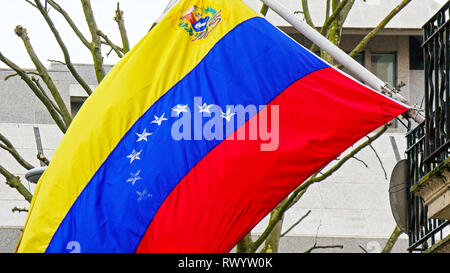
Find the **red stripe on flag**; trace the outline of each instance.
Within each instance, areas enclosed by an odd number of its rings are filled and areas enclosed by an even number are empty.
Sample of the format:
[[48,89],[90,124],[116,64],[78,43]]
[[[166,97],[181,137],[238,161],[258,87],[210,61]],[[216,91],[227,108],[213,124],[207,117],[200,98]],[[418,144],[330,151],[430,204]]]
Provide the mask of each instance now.
[[[354,143],[372,131],[406,111],[405,107],[351,80],[332,68],[327,68],[313,73],[296,82],[269,104],[268,109],[273,105],[279,105],[279,148],[275,151],[268,152],[261,151],[262,141],[225,140],[202,159],[180,182],[164,202],[156,214],[136,252],[227,252],[282,200],[312,174],[338,156]],[[238,130],[245,130],[245,125]],[[252,118],[257,118],[261,113]]]

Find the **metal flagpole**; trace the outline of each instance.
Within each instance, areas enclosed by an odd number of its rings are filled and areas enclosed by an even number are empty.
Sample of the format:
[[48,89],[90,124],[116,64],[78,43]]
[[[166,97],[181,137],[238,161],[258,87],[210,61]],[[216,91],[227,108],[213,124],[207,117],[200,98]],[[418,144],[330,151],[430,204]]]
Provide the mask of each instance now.
[[[347,54],[312,27],[305,22],[304,22],[296,16],[288,9],[276,0],[259,0],[262,2],[293,26],[297,30],[315,44],[325,51],[358,78],[377,91],[383,93],[387,94],[392,98],[401,102],[406,105],[410,105],[406,98],[399,94],[395,88],[384,82]],[[407,112],[407,117],[412,119],[419,123],[423,121],[423,117],[418,114],[416,110],[412,109]]]
[[170,10],[179,0],[170,0],[168,4],[161,15],[161,16],[156,19],[152,25],[149,30],[150,31],[165,17]]
[[155,23],[159,23],[159,20],[160,22],[171,9],[174,6],[180,1],[178,0],[170,0],[168,4],[164,10],[162,14],[155,22]]

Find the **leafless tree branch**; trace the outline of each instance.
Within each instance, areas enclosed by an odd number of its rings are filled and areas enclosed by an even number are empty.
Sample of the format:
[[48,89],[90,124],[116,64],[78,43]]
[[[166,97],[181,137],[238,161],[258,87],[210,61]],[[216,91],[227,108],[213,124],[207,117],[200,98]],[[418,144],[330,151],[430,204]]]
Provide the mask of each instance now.
[[389,253],[393,250],[392,249],[398,240],[398,239],[403,232],[402,231],[398,226],[396,226],[393,231],[384,248],[382,251],[382,253]]
[[365,253],[369,253],[368,252],[365,248],[360,245],[359,244],[359,248]]
[[21,156],[13,145],[4,135],[0,133],[0,148],[1,148],[10,153],[16,160],[19,164],[28,170],[32,169],[35,167],[27,161]]
[[372,149],[376,156],[384,173],[385,179],[387,180],[388,178],[387,173],[384,167],[384,165],[375,148],[370,144],[369,147]]
[[52,32],[55,38],[63,53],[65,61],[64,65],[67,67],[77,82],[78,82],[88,95],[92,94],[92,90],[79,74],[72,63],[69,52],[58,31],[55,26],[46,9],[39,0],[35,0],[36,7],[44,18]]
[[30,210],[26,208],[21,208],[15,207],[10,210],[14,213],[16,212],[20,213],[24,212],[26,213]]
[[85,37],[79,29],[66,11],[54,1],[52,0],[46,0],[47,3],[51,6],[65,18],[65,19],[76,35],[80,40],[90,51],[92,50],[92,46],[91,44]]
[[6,179],[6,184],[10,186],[11,188],[15,188],[29,203],[32,199],[32,195],[21,182],[19,177],[15,176],[4,168],[1,164],[0,167],[0,174],[2,174]]
[[114,18],[115,21],[117,22],[121,38],[122,42],[122,53],[125,54],[129,52],[130,48],[127,32],[125,25],[124,16],[123,17],[124,12],[121,10],[120,9],[120,5],[118,1],[117,5],[116,14]]
[[48,59],[49,62],[54,63],[61,64],[66,66],[67,64],[64,62],[56,60],[50,59]]
[[318,243],[315,243],[311,248],[304,252],[307,253],[312,253],[313,250],[318,249],[326,249],[337,248],[342,249],[345,247],[342,245],[335,245],[321,246],[316,244]]
[[368,166],[364,161],[360,159],[355,156],[352,157],[352,158],[360,162],[367,168],[368,168]]
[[47,93],[40,83],[39,79],[34,77],[31,77],[31,79],[36,85],[41,92],[41,93],[51,104],[56,112],[61,116],[62,116],[62,114],[58,107],[53,101],[47,94]]
[[61,118],[59,114],[53,106],[50,100],[49,100],[42,94],[40,90],[35,84],[25,71],[13,62],[6,57],[0,52],[0,61],[1,61],[16,72],[22,79],[30,88],[36,96],[44,105],[54,121],[64,134],[67,130],[67,126]]
[[36,8],[38,7],[34,4],[34,3],[29,0],[24,0],[32,6]]
[[[349,0],[345,0],[341,1],[335,10],[333,10],[332,14],[328,17],[326,19],[320,31],[321,34],[325,36],[327,36],[328,33],[331,26],[332,22],[336,20],[336,19],[347,4]],[[314,44],[313,44],[310,50],[313,52],[317,50],[319,48]],[[330,8],[330,4],[329,2],[327,7]]]
[[299,193],[288,207],[287,209],[289,209],[298,202],[305,193],[306,193],[307,189],[305,189]]
[[[3,79],[6,81],[10,79],[11,78],[18,76],[21,76],[17,73],[13,73],[13,74],[8,75]],[[41,75],[39,73],[31,71],[25,71],[26,74],[31,75],[35,75],[41,77]]]
[[269,7],[265,4],[263,4],[261,8],[260,13],[264,16],[266,16],[269,9]]
[[15,28],[15,32],[17,36],[21,38],[23,42],[27,52],[30,58],[31,59],[40,75],[41,75],[44,82],[48,88],[60,111],[62,115],[62,118],[67,128],[71,124],[72,118],[57,88],[48,72],[46,68],[39,59],[34,50],[32,46],[26,30],[25,28],[19,25]]
[[352,51],[349,55],[352,57],[356,57],[355,56],[363,51],[371,40],[391,21],[394,16],[398,14],[401,10],[411,2],[411,0],[404,0],[394,8],[372,31],[368,33]]
[[50,162],[43,153],[38,153],[36,157],[37,157],[38,160],[47,166],[49,166]]
[[[107,36],[107,35],[102,32],[103,31],[98,30],[97,33],[98,35],[104,39],[104,44],[105,44],[111,47],[111,48],[116,54],[119,58],[121,58],[123,57],[123,53],[121,48],[120,48],[111,41]],[[102,42],[103,44],[103,41]]]
[[[309,11],[308,0],[303,0],[301,1],[302,7],[302,12],[304,16],[306,23],[315,29],[317,29],[316,28],[313,22]],[[343,0],[345,1],[347,0]]]
[[290,227],[283,233],[279,236],[281,237],[284,237],[286,235],[294,228],[306,218],[311,212],[311,210],[310,210],[304,215]]
[[91,47],[92,45],[91,51],[93,58],[95,71],[98,84],[102,81],[106,74],[103,64],[103,59],[101,47],[101,39],[97,32],[98,30],[97,24],[95,19],[90,0],[81,0],[82,5],[85,17],[92,38]]

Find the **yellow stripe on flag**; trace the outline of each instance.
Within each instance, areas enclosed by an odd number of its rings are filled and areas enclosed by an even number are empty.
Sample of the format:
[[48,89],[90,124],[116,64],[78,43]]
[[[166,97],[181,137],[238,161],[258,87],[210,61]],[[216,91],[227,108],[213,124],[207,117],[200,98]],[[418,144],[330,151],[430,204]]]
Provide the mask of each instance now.
[[[85,103],[62,140],[47,170],[39,182],[22,236],[17,248],[17,252],[44,252],[60,224],[78,197],[104,161],[131,127],[147,110],[151,105],[199,64],[199,63],[214,46],[222,38],[237,25],[259,15],[239,0],[188,0],[179,2],[156,27],[144,38],[117,64]],[[183,25],[179,18],[189,15],[189,11],[195,6],[205,8],[210,6],[222,8],[221,18],[214,18],[219,21],[214,28],[195,39]]]

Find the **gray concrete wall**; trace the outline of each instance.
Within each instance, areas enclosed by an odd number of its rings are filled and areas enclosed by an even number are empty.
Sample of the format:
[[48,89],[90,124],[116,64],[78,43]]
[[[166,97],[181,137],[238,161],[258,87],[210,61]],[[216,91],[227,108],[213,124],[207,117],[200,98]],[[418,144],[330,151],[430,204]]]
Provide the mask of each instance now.
[[[13,70],[2,68],[0,72],[0,123],[13,123],[36,124],[54,124],[47,110],[26,84],[18,77],[12,77],[6,81],[2,80],[9,75],[14,74]],[[72,76],[68,71],[66,67],[60,64],[54,64],[49,67],[49,73],[59,91],[62,98],[68,108],[69,112],[71,111],[70,106],[70,92],[74,90],[73,86],[79,86]],[[93,67],[92,65],[78,64],[75,66],[78,72],[87,83],[94,88],[97,84]],[[48,91],[41,79],[40,84]],[[106,66],[107,71],[111,70],[111,66]],[[51,97],[50,93],[47,92],[48,96]]]
[[425,80],[424,75],[424,71],[422,70],[411,70],[409,71],[410,83],[410,100],[419,106],[424,107],[423,100],[424,100]]
[[[19,77],[10,78],[10,79],[6,81],[2,80],[7,76],[13,74],[13,71],[6,69],[0,69],[0,122],[6,123],[7,122],[14,123],[36,123],[49,124],[53,123],[50,116],[45,108],[38,99]],[[62,89],[62,95],[68,102],[68,97]]]

